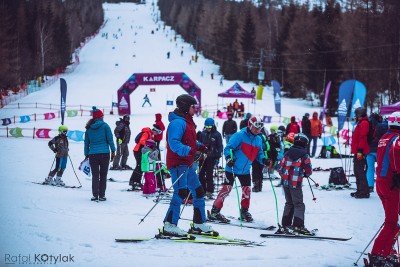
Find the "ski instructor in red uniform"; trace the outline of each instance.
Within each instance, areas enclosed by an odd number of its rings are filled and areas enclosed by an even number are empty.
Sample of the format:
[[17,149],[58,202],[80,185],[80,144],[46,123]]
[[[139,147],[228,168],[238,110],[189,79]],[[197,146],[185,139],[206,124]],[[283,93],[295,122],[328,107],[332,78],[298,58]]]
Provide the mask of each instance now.
[[391,252],[399,231],[398,220],[400,201],[400,128],[400,112],[394,112],[389,116],[388,121],[389,130],[381,137],[378,143],[377,154],[377,162],[378,164],[376,169],[377,177],[376,181],[377,193],[381,200],[384,209],[385,215],[384,225],[380,233],[374,243],[371,254],[369,256],[370,262],[370,266],[399,266],[398,259],[390,256]]

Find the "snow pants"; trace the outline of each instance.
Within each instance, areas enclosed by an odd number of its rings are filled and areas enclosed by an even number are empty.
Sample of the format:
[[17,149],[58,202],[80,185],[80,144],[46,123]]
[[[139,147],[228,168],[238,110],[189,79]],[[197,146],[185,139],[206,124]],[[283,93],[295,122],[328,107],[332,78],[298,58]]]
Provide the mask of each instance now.
[[141,184],[142,174],[143,174],[141,170],[141,163],[142,155],[141,151],[134,151],[134,156],[136,160],[136,165],[131,176],[129,184],[132,185],[135,183]]
[[204,191],[202,187],[196,172],[196,168],[192,165],[193,166],[181,165],[177,166],[169,170],[171,175],[172,182],[174,191],[170,204],[169,208],[164,219],[164,223],[167,221],[177,226],[180,214],[180,209],[183,199],[186,199],[189,194],[189,189],[193,199],[193,206],[194,210],[193,219],[193,223],[201,224],[206,222]]
[[384,226],[375,240],[372,250],[372,253],[385,257],[389,256],[394,244],[397,239],[397,235],[399,231],[398,223],[399,205],[399,196],[400,192],[397,187],[391,188],[392,183],[392,179],[387,179],[378,177],[376,181],[376,189],[377,193],[381,200],[384,210],[385,215]]
[[[234,182],[235,178],[232,172],[225,171],[225,175],[226,177],[223,183],[222,184],[222,188],[213,204],[213,206],[218,207],[216,208],[222,209],[225,198],[229,195],[232,189]],[[239,179],[242,189],[241,208],[249,208],[250,204],[251,188],[250,190],[251,180],[250,174],[239,175],[235,174],[235,176]]]
[[207,192],[214,193],[213,173],[214,169],[215,162],[218,158],[210,156],[204,160],[200,166],[200,170],[199,177],[201,183],[204,191]]
[[284,208],[282,219],[282,226],[291,226],[291,225],[299,227],[304,227],[304,222],[305,206],[303,200],[303,192],[301,187],[294,188],[287,186],[283,186],[283,188],[285,195],[286,202]]
[[[113,167],[116,168],[120,166],[122,167],[126,166],[127,161],[129,154],[128,144],[127,143],[123,143],[119,144],[117,139],[117,143],[116,145],[117,149],[115,157],[113,163]],[[121,159],[121,163],[120,161]]]
[[92,193],[94,197],[104,197],[105,195],[107,179],[108,170],[110,158],[110,154],[108,153],[103,153],[101,154],[95,154],[89,155],[89,162],[91,167],[92,177]]
[[145,172],[144,175],[144,181],[143,190],[143,194],[154,194],[156,191],[156,182],[154,172]]
[[369,188],[370,187],[374,187],[375,166],[376,158],[376,152],[370,152],[366,157],[367,167],[367,171],[366,175]]
[[57,173],[57,176],[62,177],[63,173],[66,168],[67,162],[67,157],[62,157],[64,158],[56,158],[56,163],[55,168],[51,171],[50,172],[48,176],[50,177],[54,177]]
[[369,189],[367,180],[366,175],[366,167],[367,169],[366,161],[364,158],[360,160],[357,159],[357,155],[355,153],[353,161],[354,165],[354,172],[356,179],[357,192],[361,193],[362,194],[369,194]]

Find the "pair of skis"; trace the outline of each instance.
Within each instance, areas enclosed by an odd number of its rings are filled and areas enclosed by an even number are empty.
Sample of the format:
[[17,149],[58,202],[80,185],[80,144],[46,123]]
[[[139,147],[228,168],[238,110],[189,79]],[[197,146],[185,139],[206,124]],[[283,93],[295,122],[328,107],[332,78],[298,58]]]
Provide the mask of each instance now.
[[[188,235],[184,237],[180,237],[172,236],[165,235],[161,229],[159,229],[159,233],[155,237],[151,238],[141,238],[119,239],[115,239],[116,242],[133,243],[143,242],[147,241],[156,240],[167,240],[175,242],[184,243],[193,243],[213,245],[238,246],[243,246],[247,247],[256,246],[263,246],[262,243],[264,242],[256,242],[248,240],[240,239],[235,239],[223,237],[214,233],[198,233],[191,231]],[[201,237],[203,239],[197,239]]]
[[47,185],[55,187],[66,188],[80,188],[83,186],[69,186],[67,185],[61,186],[55,185],[57,186],[50,185],[46,183],[42,182],[33,182],[31,183],[42,185]]

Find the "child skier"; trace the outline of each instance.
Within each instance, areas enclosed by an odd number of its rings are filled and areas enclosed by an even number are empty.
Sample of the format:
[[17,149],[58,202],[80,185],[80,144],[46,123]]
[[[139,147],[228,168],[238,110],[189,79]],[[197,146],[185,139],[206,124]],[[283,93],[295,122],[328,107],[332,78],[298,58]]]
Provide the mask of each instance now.
[[143,196],[150,196],[156,193],[156,181],[154,173],[156,170],[156,165],[158,160],[159,152],[156,147],[156,143],[153,139],[149,139],[145,141],[145,145],[142,149],[141,168],[142,172],[144,172],[144,179],[145,181],[143,187]]
[[283,188],[286,201],[282,218],[282,223],[283,229],[279,229],[277,233],[294,233],[298,234],[311,235],[311,232],[306,229],[304,225],[304,220],[305,206],[303,200],[302,181],[304,177],[309,177],[312,173],[312,167],[310,157],[307,153],[307,149],[309,141],[306,135],[300,133],[295,135],[294,140],[294,144],[284,155],[284,156],[277,166],[277,172],[281,175]]
[[[56,162],[56,166],[53,170],[49,172],[48,176],[42,184],[50,184],[54,186],[64,186],[65,184],[61,179],[64,171],[66,167],[68,156],[69,147],[67,135],[68,129],[66,125],[61,125],[58,129],[59,135],[50,140],[48,144],[49,148],[55,153]],[[53,181],[53,177],[57,174],[57,176]]]

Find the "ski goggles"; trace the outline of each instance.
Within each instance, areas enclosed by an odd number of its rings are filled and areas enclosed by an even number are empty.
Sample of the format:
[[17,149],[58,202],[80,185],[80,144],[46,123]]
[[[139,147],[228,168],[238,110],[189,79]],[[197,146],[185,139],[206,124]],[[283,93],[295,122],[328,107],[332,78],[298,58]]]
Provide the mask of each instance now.
[[60,132],[63,134],[67,134],[68,132],[68,130],[64,130]]
[[206,129],[212,129],[213,126],[205,126]]
[[264,123],[262,122],[257,121],[255,122],[251,122],[252,126],[253,126],[258,129],[260,129],[264,127]]
[[156,128],[153,128],[152,131],[156,131],[158,133],[156,134],[161,134],[162,132],[162,131]]

